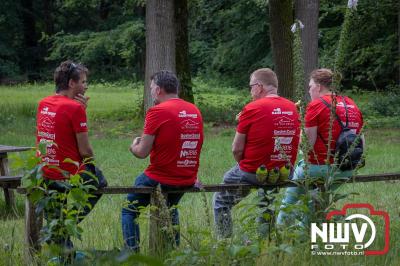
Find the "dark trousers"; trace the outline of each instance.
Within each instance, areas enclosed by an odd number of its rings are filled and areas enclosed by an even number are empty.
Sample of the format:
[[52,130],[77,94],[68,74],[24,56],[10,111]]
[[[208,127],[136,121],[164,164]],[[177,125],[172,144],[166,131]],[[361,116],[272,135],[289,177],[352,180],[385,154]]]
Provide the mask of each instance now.
[[[51,197],[49,201],[46,205],[44,213],[47,224],[51,226],[51,223],[53,220],[64,219],[66,218],[63,212],[64,207],[67,203],[65,197],[64,199],[57,197]],[[107,182],[101,170],[93,165],[85,165],[85,171],[89,172],[93,175],[83,172],[80,175],[86,185],[92,185],[97,188],[102,188],[107,186]],[[90,212],[94,207],[102,195],[100,194],[93,194],[88,200],[89,206],[85,206],[83,210],[79,210],[78,217],[78,223],[80,223]],[[68,193],[69,188],[64,181],[55,181],[46,179],[45,182],[47,184],[48,190],[55,190],[60,193]],[[73,248],[73,244],[68,236],[63,237],[59,236],[60,237],[51,237],[46,241],[49,243],[60,245],[66,248],[71,249]],[[92,175],[96,176],[98,180],[96,181]],[[89,190],[89,194],[93,190]]]

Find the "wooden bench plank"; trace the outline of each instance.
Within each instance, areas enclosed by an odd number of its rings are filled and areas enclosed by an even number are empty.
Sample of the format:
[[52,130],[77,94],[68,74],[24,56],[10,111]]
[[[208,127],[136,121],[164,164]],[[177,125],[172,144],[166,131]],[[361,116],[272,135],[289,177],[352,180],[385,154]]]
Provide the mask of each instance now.
[[0,155],[1,153],[16,152],[25,151],[34,149],[34,147],[26,147],[12,146],[4,145],[0,145]]
[[[35,207],[26,197],[25,222],[26,227],[25,235],[25,239],[29,252],[32,256],[40,249],[39,236],[40,229],[43,221],[42,214],[38,215],[35,211]],[[204,185],[202,189],[196,188],[188,188],[165,192],[164,190],[163,194],[178,192],[180,193],[184,192],[188,193],[205,192],[216,192],[230,190],[236,190],[240,189],[247,190],[253,188],[263,188],[270,189],[280,187],[296,186],[296,184],[292,182],[284,182],[280,183],[262,186],[258,186],[246,184],[230,184]],[[157,188],[149,187],[113,186],[101,189],[94,193],[113,194],[124,194],[137,192],[142,193],[147,193],[151,194],[152,202],[154,202],[154,197]],[[357,182],[368,182],[379,181],[400,180],[400,173],[387,173],[383,174],[363,175],[355,176],[346,183]],[[153,215],[149,216],[154,220],[150,222],[151,230],[156,232],[158,227],[157,222],[157,213],[153,211]],[[153,237],[150,237],[149,247],[153,250],[159,246],[154,241]],[[16,190],[20,193],[26,194],[27,190],[24,188],[20,187]]]
[[22,178],[22,176],[0,176],[0,182],[5,182],[20,181]]
[[[20,185],[21,187],[21,180],[22,176],[0,176],[0,187],[2,187],[4,189],[17,189]],[[9,190],[8,193],[5,193],[6,201],[8,201],[7,196],[10,192]]]
[[[233,184],[217,184],[203,185],[201,189],[194,187],[171,190],[164,193],[181,193],[183,192],[187,193],[206,192],[219,192],[229,190],[247,189],[258,188],[263,188],[269,190],[276,188],[292,187],[297,185],[292,182],[280,182],[275,184],[268,184],[261,186],[241,183]],[[117,194],[138,193],[151,194],[156,188],[148,187],[118,186],[110,186],[105,188],[100,189],[94,192],[94,194]],[[384,174],[362,175],[355,176],[346,183],[357,182],[368,182],[381,181],[400,180],[400,173],[388,173]],[[26,188],[18,188],[17,192],[22,194],[26,194]]]

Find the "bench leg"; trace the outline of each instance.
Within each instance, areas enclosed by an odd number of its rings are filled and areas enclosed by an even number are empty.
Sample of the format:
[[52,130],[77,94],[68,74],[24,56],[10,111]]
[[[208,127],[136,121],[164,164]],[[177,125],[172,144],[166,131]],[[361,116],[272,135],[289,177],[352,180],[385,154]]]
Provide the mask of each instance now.
[[[15,208],[15,204],[14,195],[12,190],[6,187],[3,187],[3,188],[5,199],[6,208],[9,209]],[[0,156],[0,175],[3,176],[9,176],[10,172],[8,166],[8,161],[7,154],[5,153],[1,153]]]
[[27,249],[32,258],[40,249],[39,236],[40,238],[40,231],[42,227],[43,219],[43,212],[37,215],[35,211],[35,206],[27,197],[25,201],[25,241]]
[[171,219],[168,208],[166,203],[168,194],[161,192],[160,187],[158,187],[154,192],[150,194],[150,202],[151,206],[150,210],[149,233],[149,249],[151,254],[157,257],[163,257],[175,244],[173,232],[172,230]]
[[156,199],[157,196],[155,192],[154,192],[150,194],[150,205],[151,205],[150,209],[149,230],[149,248],[150,254],[157,255],[161,251],[160,242],[161,235],[160,234],[160,230],[159,230],[161,226],[160,223],[160,212],[158,204],[157,205],[158,201]]
[[10,209],[14,209],[16,208],[14,194],[12,190],[8,188],[4,187],[3,189],[4,193],[6,208],[10,210]]
[[[8,162],[7,154],[5,153],[1,153],[0,156],[0,175],[3,176],[7,176],[9,175]],[[6,209],[10,209],[12,201],[13,201],[13,195],[12,191],[8,191],[10,190],[6,187],[3,187],[4,195],[5,199]]]

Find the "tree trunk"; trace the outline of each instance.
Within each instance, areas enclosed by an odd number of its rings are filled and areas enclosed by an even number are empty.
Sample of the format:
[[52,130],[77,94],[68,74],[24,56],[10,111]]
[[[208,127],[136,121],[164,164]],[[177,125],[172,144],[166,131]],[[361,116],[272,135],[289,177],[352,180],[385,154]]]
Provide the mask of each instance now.
[[294,82],[293,59],[293,37],[290,28],[294,21],[293,18],[293,5],[292,0],[269,0],[270,29],[271,44],[275,68],[279,83],[279,93],[281,96],[293,99],[294,93]]
[[99,15],[100,19],[104,21],[107,20],[107,19],[109,15],[111,6],[111,2],[103,0],[101,0],[99,4]]
[[22,17],[24,33],[24,40],[25,52],[23,61],[24,71],[28,73],[28,79],[31,81],[37,79],[35,72],[37,72],[39,64],[38,60],[38,43],[36,31],[36,23],[34,15],[33,4],[33,0],[24,0],[20,3],[22,3]]
[[[398,3],[398,60],[400,60],[400,3]],[[400,87],[400,61],[398,64],[398,84]]]
[[304,24],[304,28],[301,32],[301,36],[303,51],[303,57],[305,78],[304,93],[308,101],[310,99],[308,91],[308,84],[309,80],[308,78],[311,72],[318,67],[318,33],[319,11],[319,0],[295,0],[295,13],[296,19],[300,20]]
[[194,101],[191,78],[191,71],[189,59],[188,20],[188,5],[187,0],[175,0],[175,19],[176,41],[176,68],[177,76],[180,82],[179,97],[185,100],[193,103]]
[[52,35],[54,32],[54,22],[53,15],[52,15],[54,11],[53,10],[53,1],[49,0],[44,0],[43,3],[43,19],[45,26],[45,33],[48,35]]
[[146,3],[146,58],[145,77],[144,100],[144,110],[147,111],[153,104],[150,91],[150,77],[156,72],[162,70],[167,70],[175,72],[175,41],[174,18],[174,2],[167,0],[148,0]]

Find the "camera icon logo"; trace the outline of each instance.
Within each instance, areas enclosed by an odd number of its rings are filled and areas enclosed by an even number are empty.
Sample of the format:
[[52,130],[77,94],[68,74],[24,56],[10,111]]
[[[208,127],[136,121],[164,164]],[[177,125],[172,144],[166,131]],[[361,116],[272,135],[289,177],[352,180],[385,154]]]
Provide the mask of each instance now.
[[[352,254],[344,254],[344,251],[353,250],[358,254],[371,255],[384,255],[389,251],[390,233],[390,221],[388,213],[384,211],[377,211],[371,204],[363,203],[356,203],[352,204],[345,204],[342,209],[329,212],[326,217],[327,223],[322,223],[320,226],[315,223],[311,223],[311,251],[320,250],[328,251],[340,249],[344,255],[354,255]],[[384,248],[371,250],[367,248],[373,244],[376,239],[377,228],[375,224],[371,219],[372,216],[379,216],[383,218],[384,224],[383,228],[384,232]],[[362,214],[353,214],[347,215],[348,209],[367,209],[369,213],[368,215]],[[341,216],[345,217],[344,222],[330,222],[334,216]],[[362,220],[361,224],[351,220],[355,219]],[[353,236],[353,242],[350,241],[350,236]],[[367,230],[371,233],[367,235]],[[340,253],[335,250],[335,254]],[[320,242],[316,242],[319,238]]]

